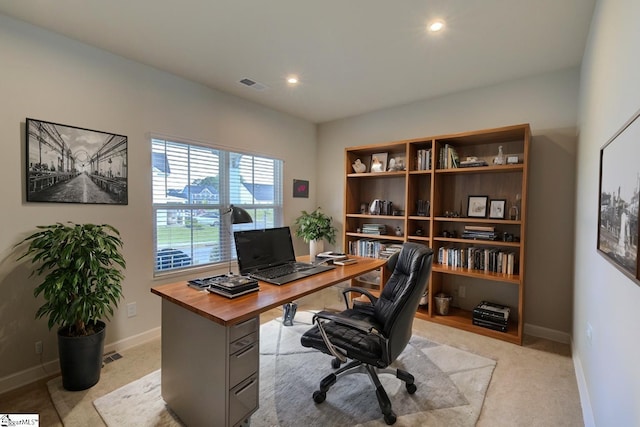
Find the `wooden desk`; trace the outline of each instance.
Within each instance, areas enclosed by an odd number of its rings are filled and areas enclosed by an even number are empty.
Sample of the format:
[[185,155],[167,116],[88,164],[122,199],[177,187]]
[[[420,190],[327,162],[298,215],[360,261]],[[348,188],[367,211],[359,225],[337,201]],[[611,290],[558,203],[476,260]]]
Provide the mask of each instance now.
[[279,286],[261,282],[259,291],[231,299],[188,287],[186,281],[152,287],[151,292],[162,298],[162,396],[166,403],[187,426],[242,426],[258,407],[259,351],[259,314],[318,291],[379,268],[384,270],[385,260],[358,257],[358,263],[346,266],[337,266],[332,270]]

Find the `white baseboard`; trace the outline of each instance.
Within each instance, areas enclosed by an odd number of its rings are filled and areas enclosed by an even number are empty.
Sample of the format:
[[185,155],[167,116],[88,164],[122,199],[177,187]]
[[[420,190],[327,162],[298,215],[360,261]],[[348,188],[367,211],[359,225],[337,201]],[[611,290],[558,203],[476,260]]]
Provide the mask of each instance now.
[[577,352],[573,350],[573,343],[572,345],[572,349],[574,368],[576,376],[578,388],[582,410],[584,423],[585,427],[595,427],[596,425],[593,415],[593,410],[590,401],[590,399],[586,382],[580,359],[576,355]]
[[571,335],[568,333],[543,327],[525,323],[524,328],[524,332],[525,334],[541,338],[544,338],[549,340],[566,344],[571,344]]
[[116,342],[105,345],[104,352],[107,353],[113,351],[117,352],[122,351],[135,346],[145,343],[154,339],[160,338],[161,334],[161,327],[157,327],[144,332],[124,339]]
[[47,362],[7,376],[0,378],[0,394],[10,391],[58,373],[60,371],[58,358],[54,360]]
[[[55,359],[13,374],[0,378],[0,394],[19,388],[60,372],[59,364],[59,360]],[[162,328],[158,327],[142,333],[116,342],[105,345],[104,352],[107,353],[113,351],[121,351],[144,343],[160,337]]]

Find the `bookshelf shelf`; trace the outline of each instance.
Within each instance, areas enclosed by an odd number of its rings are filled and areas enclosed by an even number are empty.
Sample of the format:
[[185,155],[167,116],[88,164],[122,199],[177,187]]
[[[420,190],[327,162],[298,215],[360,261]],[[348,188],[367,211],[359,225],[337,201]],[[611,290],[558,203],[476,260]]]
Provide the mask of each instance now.
[[[429,285],[429,304],[419,309],[417,317],[507,341],[522,344],[523,334],[525,247],[528,159],[530,140],[530,129],[528,123],[491,129],[390,142],[384,144],[349,147],[345,149],[345,208],[343,242],[345,252],[352,252],[357,245],[375,245],[375,252],[389,253],[386,248],[397,248],[401,242],[414,241],[423,243],[434,249],[434,264]],[[506,333],[473,325],[471,313],[474,306],[482,300],[494,300],[511,308],[511,322]],[[505,200],[505,218],[473,217],[467,217],[466,206],[469,197],[473,195],[487,196],[489,200]],[[353,173],[352,164],[358,159],[368,165],[373,155],[379,153],[388,153],[388,159],[402,159],[406,169],[398,171]],[[490,268],[501,268],[500,273],[467,268],[468,258],[477,247],[497,253],[501,263],[494,263]],[[454,296],[452,314],[445,316],[437,315],[433,298],[438,292]],[[368,206],[374,199],[392,203],[393,215],[368,215]],[[359,232],[365,224],[386,225],[386,235],[376,235]],[[493,162],[500,148],[509,157],[518,157],[518,163],[497,165]],[[461,238],[474,228],[485,230],[493,240]],[[476,159],[487,166],[463,167],[451,167],[466,159]],[[457,256],[447,257],[447,263],[455,262],[461,265],[445,265],[439,255],[449,250],[458,250]],[[460,297],[459,289],[464,286],[471,290],[464,299]],[[509,268],[513,269],[513,274],[504,274]],[[394,234],[400,229],[401,236]],[[507,268],[503,266],[508,258]]]

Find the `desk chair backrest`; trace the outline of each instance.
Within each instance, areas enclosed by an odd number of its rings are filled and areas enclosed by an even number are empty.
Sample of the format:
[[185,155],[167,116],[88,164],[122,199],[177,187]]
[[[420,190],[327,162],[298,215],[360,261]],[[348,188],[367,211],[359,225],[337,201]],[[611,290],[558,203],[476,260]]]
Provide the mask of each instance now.
[[433,251],[424,245],[410,242],[406,242],[396,259],[391,261],[388,265],[393,271],[374,306],[374,318],[383,327],[382,334],[389,339],[388,358],[387,363],[391,363],[403,350],[411,337],[413,320],[421,298],[426,289],[432,265]]

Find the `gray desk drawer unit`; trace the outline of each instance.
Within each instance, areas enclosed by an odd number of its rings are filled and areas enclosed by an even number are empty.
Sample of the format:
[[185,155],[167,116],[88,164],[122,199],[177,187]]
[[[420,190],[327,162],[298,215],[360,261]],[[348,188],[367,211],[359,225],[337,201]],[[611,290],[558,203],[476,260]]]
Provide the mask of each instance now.
[[213,426],[238,426],[243,424],[258,407],[259,377],[259,317],[252,318],[244,322],[226,327],[211,321],[171,302],[162,300],[162,396],[166,403],[188,427]]

